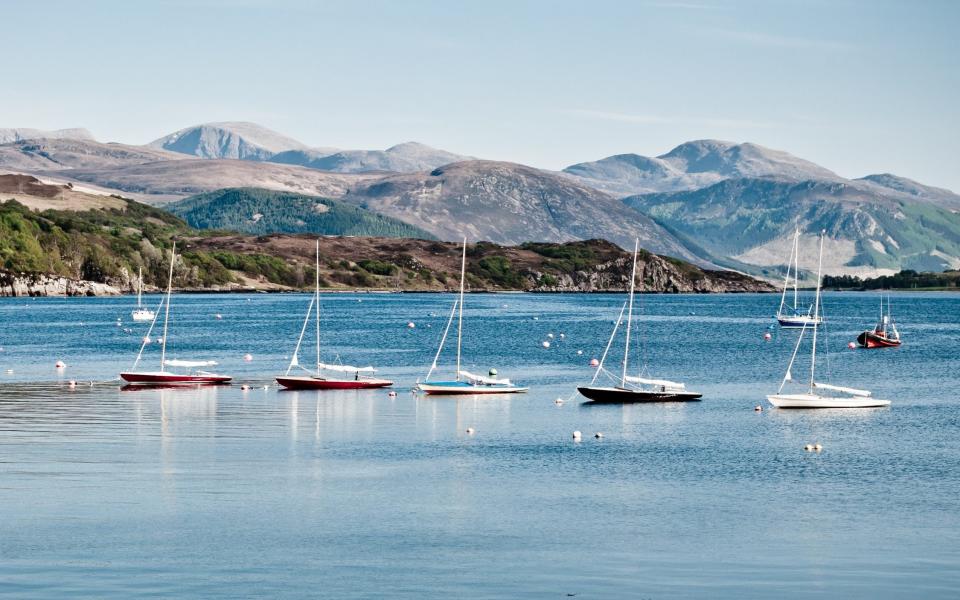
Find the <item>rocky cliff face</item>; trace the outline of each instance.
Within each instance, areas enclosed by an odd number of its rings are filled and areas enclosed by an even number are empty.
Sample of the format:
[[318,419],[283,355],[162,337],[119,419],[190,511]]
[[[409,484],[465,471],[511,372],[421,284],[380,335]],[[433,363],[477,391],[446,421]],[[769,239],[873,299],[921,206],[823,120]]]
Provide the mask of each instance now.
[[82,280],[69,279],[64,277],[41,274],[18,274],[7,272],[0,272],[0,296],[5,297],[32,296],[98,296],[119,295],[122,291],[111,285]]
[[[697,273],[685,273],[682,268],[659,257],[653,257],[648,260],[638,260],[636,291],[650,293],[726,293],[769,292],[776,291],[773,286],[731,271],[701,271]],[[544,285],[549,278],[536,271],[531,273],[529,290],[541,292],[622,292],[628,289],[632,265],[629,256],[601,264],[590,270],[555,276],[556,284]]]

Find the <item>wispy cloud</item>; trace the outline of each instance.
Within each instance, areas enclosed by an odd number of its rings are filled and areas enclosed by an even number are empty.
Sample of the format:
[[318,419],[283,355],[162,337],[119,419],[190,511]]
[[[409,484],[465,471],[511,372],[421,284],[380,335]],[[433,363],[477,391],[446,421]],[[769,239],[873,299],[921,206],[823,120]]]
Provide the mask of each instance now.
[[723,29],[710,29],[706,33],[731,40],[761,46],[800,49],[842,51],[854,49],[854,44],[842,41],[800,37],[760,32]]
[[672,116],[652,114],[632,114],[590,109],[560,109],[560,113],[565,115],[588,119],[612,121],[616,122],[641,125],[658,125],[662,124],[677,125],[690,125],[729,128],[769,128],[779,125],[773,122],[742,119],[707,117]]

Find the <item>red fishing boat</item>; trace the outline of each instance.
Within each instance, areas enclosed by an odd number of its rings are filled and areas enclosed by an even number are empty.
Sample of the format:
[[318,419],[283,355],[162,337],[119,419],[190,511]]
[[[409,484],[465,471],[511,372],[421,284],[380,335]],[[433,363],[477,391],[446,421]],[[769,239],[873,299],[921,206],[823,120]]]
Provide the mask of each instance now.
[[[317,252],[315,292],[309,306],[299,338],[286,373],[276,378],[277,383],[287,389],[298,390],[335,390],[370,389],[388,387],[392,385],[392,381],[377,378],[373,376],[376,370],[371,366],[361,367],[339,364],[326,364],[321,362],[320,343],[319,249],[319,241],[317,241]],[[316,372],[308,371],[300,366],[298,355],[307,327],[314,313],[314,305],[316,309]],[[289,375],[293,367],[300,367],[307,375]],[[335,374],[325,377],[325,373]]]
[[[175,260],[175,243],[171,250],[171,254],[167,293],[154,316],[147,334],[143,340],[138,354],[131,371],[120,373],[120,377],[130,384],[143,386],[200,385],[223,384],[229,383],[233,377],[199,370],[202,367],[216,366],[216,361],[204,360],[188,360],[166,359],[168,324],[172,284],[173,268]],[[156,323],[156,317],[161,307],[165,308],[164,317],[163,335],[161,339],[161,358],[159,371],[136,371],[137,366],[150,339],[150,335]],[[165,370],[167,366],[187,369],[187,373],[176,373]]]
[[858,336],[857,341],[861,347],[870,349],[874,348],[897,347],[902,344],[899,331],[897,329],[890,310],[890,302],[888,297],[887,308],[887,312],[884,314],[882,296],[881,299],[881,306],[880,317],[873,331],[864,331]]

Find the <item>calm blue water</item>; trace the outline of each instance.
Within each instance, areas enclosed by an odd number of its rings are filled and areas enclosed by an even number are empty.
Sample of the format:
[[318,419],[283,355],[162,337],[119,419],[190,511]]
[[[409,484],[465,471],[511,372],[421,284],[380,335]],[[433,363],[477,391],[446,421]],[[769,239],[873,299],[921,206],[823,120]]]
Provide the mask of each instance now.
[[[895,294],[892,301],[906,344],[893,350],[847,350],[845,344],[876,320],[876,294],[826,294],[830,355],[819,364],[839,384],[868,387],[894,403],[890,409],[858,411],[752,411],[779,383],[796,334],[774,331],[772,341],[763,342],[778,296],[642,296],[640,350],[654,376],[680,379],[704,393],[704,402],[682,405],[582,406],[578,397],[556,406],[593,375],[586,362],[602,352],[623,297],[615,295],[469,295],[466,309],[465,367],[480,373],[492,367],[533,389],[526,396],[477,398],[417,398],[408,391],[432,360],[452,299],[445,295],[341,295],[324,297],[324,359],[377,365],[398,383],[395,399],[384,392],[279,392],[270,378],[286,369],[308,299],[300,294],[175,296],[169,350],[175,358],[217,358],[236,386],[195,390],[121,391],[115,377],[132,363],[146,324],[128,333],[114,321],[129,314],[131,299],[0,299],[0,595],[18,598],[100,597],[563,598],[806,598],[956,598],[960,593],[960,415],[956,378],[960,361],[960,294]],[[154,369],[160,352],[152,346],[143,365]],[[801,450],[812,441],[824,444],[820,455]],[[549,332],[557,335],[550,350],[540,347]],[[570,440],[574,429],[585,432],[581,444]]]

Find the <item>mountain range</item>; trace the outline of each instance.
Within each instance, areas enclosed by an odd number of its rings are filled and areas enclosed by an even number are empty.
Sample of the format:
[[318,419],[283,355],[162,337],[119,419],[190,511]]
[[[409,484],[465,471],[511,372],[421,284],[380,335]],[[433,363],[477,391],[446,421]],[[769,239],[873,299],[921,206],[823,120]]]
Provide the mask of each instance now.
[[[786,258],[795,226],[805,232],[800,266],[808,270],[815,267],[811,252],[816,232],[826,228],[830,245],[829,271],[835,274],[878,275],[904,268],[947,268],[960,266],[960,195],[885,172],[851,180],[809,161],[755,144],[705,140],[687,142],[658,157],[621,154],[551,172],[517,164],[476,159],[410,142],[379,151],[315,148],[252,123],[224,122],[189,127],[142,146],[96,142],[83,130],[42,131],[23,129],[0,130],[0,172],[29,173],[53,182],[73,184],[158,204],[224,188],[256,187],[342,201],[418,228],[439,239],[456,240],[464,236],[508,244],[532,240],[557,242],[601,236],[629,248],[636,236],[650,251],[775,277]],[[306,219],[295,203],[275,225],[281,230]],[[63,131],[84,131],[71,137]]]

